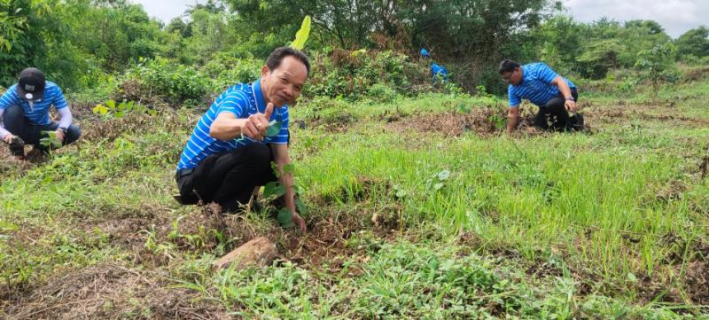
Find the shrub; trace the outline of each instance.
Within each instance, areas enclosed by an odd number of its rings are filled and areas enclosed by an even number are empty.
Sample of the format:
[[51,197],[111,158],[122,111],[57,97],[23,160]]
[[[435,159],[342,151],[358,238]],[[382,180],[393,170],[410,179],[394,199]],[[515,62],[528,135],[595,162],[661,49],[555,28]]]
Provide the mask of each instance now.
[[142,101],[146,103],[155,103],[162,101],[174,106],[182,104],[190,106],[207,102],[211,87],[211,83],[208,77],[202,72],[193,67],[177,64],[169,60],[159,58],[155,60],[142,61],[138,65],[127,70],[114,96],[119,101],[123,100]]
[[368,97],[377,102],[386,103],[392,102],[396,98],[397,94],[395,90],[388,86],[384,84],[380,83],[376,83],[369,88],[368,93]]
[[[350,100],[357,100],[367,96],[371,93],[384,96],[376,97],[388,99],[392,97],[390,90],[397,94],[412,95],[433,90],[427,65],[409,60],[408,56],[389,51],[379,52],[335,50],[328,54],[317,54],[311,57],[311,77],[303,95],[307,98],[312,98],[317,96],[340,97]],[[372,87],[377,84],[381,86]]]

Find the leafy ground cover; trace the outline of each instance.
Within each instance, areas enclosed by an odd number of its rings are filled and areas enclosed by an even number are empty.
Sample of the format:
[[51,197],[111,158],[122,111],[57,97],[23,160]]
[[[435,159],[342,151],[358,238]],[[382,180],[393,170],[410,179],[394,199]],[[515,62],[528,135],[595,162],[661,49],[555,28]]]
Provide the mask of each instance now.
[[[308,208],[308,234],[281,229],[276,221],[257,213],[223,217],[208,206],[181,207],[172,199],[174,166],[183,145],[199,114],[193,111],[165,109],[156,113],[136,112],[122,116],[92,115],[90,106],[75,107],[85,137],[78,145],[59,150],[52,158],[20,164],[11,161],[5,149],[0,149],[0,315],[9,318],[154,318],[158,319],[261,318],[389,318],[604,318],[657,319],[705,317],[709,310],[709,183],[706,176],[709,159],[709,116],[704,112],[709,83],[704,79],[661,91],[656,103],[650,93],[633,94],[591,92],[581,98],[589,131],[570,134],[539,133],[525,125],[515,137],[502,135],[505,103],[488,95],[430,94],[384,102],[364,101],[354,104],[335,99],[316,99],[302,102],[292,110],[292,148],[297,180]],[[210,271],[211,261],[257,236],[266,236],[276,243],[281,257],[272,266],[261,269]]]

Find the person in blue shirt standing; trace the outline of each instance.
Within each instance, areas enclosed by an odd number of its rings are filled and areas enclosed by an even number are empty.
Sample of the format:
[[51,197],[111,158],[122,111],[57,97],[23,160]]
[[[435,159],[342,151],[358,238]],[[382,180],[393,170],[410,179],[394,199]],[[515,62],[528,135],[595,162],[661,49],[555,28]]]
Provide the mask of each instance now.
[[[193,204],[199,201],[218,204],[224,212],[236,212],[249,201],[257,188],[277,179],[287,190],[282,202],[292,213],[292,222],[302,230],[306,229],[305,222],[296,211],[292,173],[282,171],[290,162],[288,150],[289,130],[288,104],[292,104],[299,96],[309,74],[310,66],[308,59],[301,51],[288,47],[281,47],[273,51],[262,68],[260,79],[252,83],[236,84],[220,94],[208,110],[198,122],[182,152],[176,171],[176,179],[182,204]],[[277,135],[267,136],[267,130],[272,120],[282,123]],[[279,175],[275,175],[270,162],[275,162]]]
[[[551,129],[558,131],[579,130],[583,129],[583,116],[577,112],[579,109],[576,103],[578,96],[577,88],[571,81],[559,75],[544,63],[539,62],[527,64],[523,66],[513,60],[505,59],[500,63],[499,72],[503,80],[508,83],[508,96],[509,102],[507,132],[512,133],[519,121],[519,106],[523,98],[527,99],[539,107],[539,112],[534,119],[534,125],[545,130]],[[576,114],[570,117],[569,112]]]
[[[8,144],[12,155],[19,159],[24,159],[25,155],[24,148],[25,144],[29,144],[46,154],[49,147],[40,145],[40,140],[47,136],[46,131],[54,131],[57,139],[64,145],[70,144],[78,139],[81,134],[79,127],[73,124],[73,116],[60,88],[54,83],[46,80],[43,72],[35,68],[27,68],[20,73],[18,83],[10,87],[0,98],[0,120],[2,120],[0,127],[0,139]],[[54,106],[60,118],[58,122],[50,121],[50,106]]]
[[[448,71],[445,67],[438,64],[432,60],[430,67],[432,77],[432,81],[435,83],[438,79],[439,80],[445,83],[448,78]],[[429,52],[425,49],[420,49],[420,55],[427,59],[431,58]]]

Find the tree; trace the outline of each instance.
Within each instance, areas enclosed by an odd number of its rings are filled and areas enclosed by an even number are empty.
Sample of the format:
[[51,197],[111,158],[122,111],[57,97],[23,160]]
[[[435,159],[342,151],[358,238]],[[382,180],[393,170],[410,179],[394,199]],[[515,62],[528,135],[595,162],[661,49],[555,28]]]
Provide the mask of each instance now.
[[46,0],[6,0],[0,2],[0,85],[7,87],[17,81],[17,76],[22,69],[32,66],[43,68],[40,58],[46,54],[47,50],[44,39],[46,28],[53,23],[47,17],[51,12],[51,7],[55,2]]
[[581,32],[583,41],[578,58],[581,68],[582,76],[594,78],[603,78],[609,70],[620,68],[631,68],[635,65],[638,53],[645,50],[650,50],[656,46],[667,42],[671,40],[658,23],[648,20],[636,20],[622,23],[603,18],[586,26]]
[[[543,22],[539,27],[532,30],[531,37],[527,41],[532,48],[533,60],[541,60],[553,66],[558,71],[562,73],[567,73],[571,71],[581,72],[578,61],[583,42],[583,26],[575,22],[571,16],[559,15],[551,18]],[[589,57],[602,57],[606,58],[604,53],[588,54]],[[588,58],[591,60],[596,60],[593,58]]]
[[643,50],[638,53],[638,59],[634,65],[641,71],[641,79],[650,82],[653,92],[653,101],[656,101],[661,86],[666,82],[673,82],[676,78],[676,72],[674,72],[674,55],[676,51],[676,47],[670,42],[657,45],[649,50]]
[[687,56],[691,55],[699,58],[709,56],[709,29],[705,26],[700,26],[700,27],[690,30],[683,34],[676,40],[677,52],[679,57]]
[[180,16],[172,19],[168,25],[166,26],[165,31],[169,33],[175,33],[179,34],[183,38],[187,38],[192,36],[191,24],[185,23]]

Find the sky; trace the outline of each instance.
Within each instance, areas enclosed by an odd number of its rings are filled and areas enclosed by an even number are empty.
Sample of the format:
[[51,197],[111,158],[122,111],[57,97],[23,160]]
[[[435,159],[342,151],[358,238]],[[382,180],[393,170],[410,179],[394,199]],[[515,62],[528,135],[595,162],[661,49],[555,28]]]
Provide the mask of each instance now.
[[[709,26],[709,0],[561,0],[568,12],[578,22],[592,22],[604,17],[622,22],[630,20],[653,20],[659,23],[671,37],[676,38],[688,30],[704,25]],[[182,15],[189,5],[207,2],[203,0],[129,0],[135,3],[142,4],[148,14],[167,23],[173,18]]]
[[617,21],[640,20],[653,20],[659,23],[671,37],[676,38],[688,30],[704,25],[709,26],[709,0],[561,0],[575,21],[584,22],[593,22],[605,16]]

